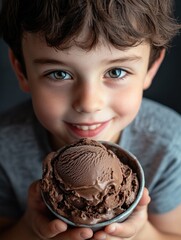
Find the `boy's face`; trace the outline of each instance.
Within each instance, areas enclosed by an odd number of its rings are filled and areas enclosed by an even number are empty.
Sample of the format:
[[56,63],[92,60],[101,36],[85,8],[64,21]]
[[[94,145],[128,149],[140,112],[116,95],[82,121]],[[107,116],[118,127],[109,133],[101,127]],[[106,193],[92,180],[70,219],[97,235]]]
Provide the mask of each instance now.
[[27,34],[23,41],[23,51],[27,74],[26,78],[20,73],[18,73],[21,87],[25,90],[31,93],[35,112],[37,117],[42,124],[49,132],[55,148],[57,148],[83,137],[88,137],[97,140],[117,141],[121,132],[135,117],[140,107],[142,97],[143,89],[147,88],[151,81],[153,74],[148,71],[148,65],[150,53],[150,46],[145,43],[127,50],[123,51],[104,44],[96,46],[98,47],[90,51],[85,51],[77,47],[73,47],[67,50],[60,51],[47,46],[46,43],[35,34]]

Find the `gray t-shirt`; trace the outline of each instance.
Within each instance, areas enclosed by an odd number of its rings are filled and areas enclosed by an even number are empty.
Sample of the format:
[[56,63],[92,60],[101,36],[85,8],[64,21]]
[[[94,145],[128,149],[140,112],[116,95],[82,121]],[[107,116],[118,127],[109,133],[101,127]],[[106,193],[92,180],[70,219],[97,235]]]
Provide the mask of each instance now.
[[[132,152],[139,160],[143,168],[145,175],[146,187],[150,190],[151,202],[149,206],[149,211],[156,213],[164,213],[173,209],[181,203],[181,116],[172,110],[150,100],[144,99],[140,110],[136,118],[122,133],[120,141],[120,146]],[[41,178],[42,170],[42,160],[51,149],[48,142],[48,136],[46,131],[37,120],[33,112],[31,102],[27,102],[12,110],[0,117],[0,216],[13,217],[18,217],[22,214],[26,207],[28,186],[34,181]]]

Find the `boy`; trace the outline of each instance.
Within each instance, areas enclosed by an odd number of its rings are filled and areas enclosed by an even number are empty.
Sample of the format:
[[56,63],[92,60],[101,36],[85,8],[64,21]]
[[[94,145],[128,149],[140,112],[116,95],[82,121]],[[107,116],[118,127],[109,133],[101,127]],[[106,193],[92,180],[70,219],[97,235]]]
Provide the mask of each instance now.
[[[10,60],[17,76],[22,90],[31,94],[32,101],[17,107],[1,117],[0,146],[0,240],[24,239],[29,240],[46,239],[65,240],[100,239],[114,240],[118,239],[143,240],[181,240],[181,230],[180,226],[181,218],[181,119],[178,114],[156,103],[142,98],[143,90],[149,87],[164,57],[165,49],[179,28],[172,17],[172,1],[168,0],[74,0],[26,0],[5,0],[3,6],[0,19],[1,25],[1,34],[10,47]],[[42,160],[48,152],[55,150],[85,136],[97,140],[105,140],[117,143],[137,156],[144,169],[147,188],[151,197],[151,202],[146,189],[138,206],[132,215],[123,223],[116,223],[108,226],[104,229],[93,234],[91,229],[77,228],[71,229],[64,223],[57,219],[52,219],[41,198],[38,179],[42,176]]]

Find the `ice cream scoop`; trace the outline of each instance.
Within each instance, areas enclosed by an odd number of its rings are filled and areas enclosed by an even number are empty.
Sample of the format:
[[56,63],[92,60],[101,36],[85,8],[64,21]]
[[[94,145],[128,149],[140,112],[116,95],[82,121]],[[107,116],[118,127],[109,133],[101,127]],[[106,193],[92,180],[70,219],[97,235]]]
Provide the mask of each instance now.
[[87,224],[91,225],[104,222],[114,218],[127,210],[135,200],[138,195],[140,184],[136,171],[137,169],[130,166],[127,161],[130,157],[116,148],[117,145],[110,145],[106,142],[102,143],[87,139],[82,139],[77,142],[62,148],[56,152],[49,154],[44,161],[43,170],[43,175],[41,184],[42,194],[47,206],[58,216],[62,216],[64,221],[66,219],[77,225],[83,225]]

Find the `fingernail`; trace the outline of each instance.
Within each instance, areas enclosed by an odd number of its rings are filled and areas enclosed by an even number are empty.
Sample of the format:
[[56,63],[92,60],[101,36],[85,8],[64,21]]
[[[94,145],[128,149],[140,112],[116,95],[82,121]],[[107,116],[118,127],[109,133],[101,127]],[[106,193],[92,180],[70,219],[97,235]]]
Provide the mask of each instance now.
[[107,232],[109,233],[113,233],[116,229],[117,228],[113,225],[111,225],[111,227],[110,225],[108,229],[107,227]]
[[102,234],[99,239],[100,240],[105,240],[107,236],[105,235],[107,234],[102,233]]
[[83,232],[80,233],[80,236],[84,239],[88,239],[92,237],[92,234],[88,233],[83,231]]

